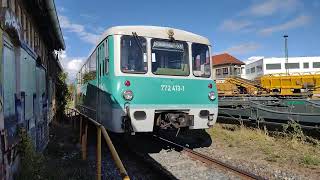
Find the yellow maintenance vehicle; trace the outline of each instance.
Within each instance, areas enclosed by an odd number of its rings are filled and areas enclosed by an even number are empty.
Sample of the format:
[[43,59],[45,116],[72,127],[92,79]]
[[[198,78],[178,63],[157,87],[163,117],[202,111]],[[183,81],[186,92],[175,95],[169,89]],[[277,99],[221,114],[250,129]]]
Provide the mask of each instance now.
[[225,78],[223,82],[217,82],[217,86],[218,92],[220,96],[230,96],[253,95],[258,95],[264,92],[264,90],[259,83],[236,76],[230,76],[232,77]]
[[265,75],[259,78],[255,81],[253,81],[238,77],[231,77],[225,78],[223,82],[217,83],[218,92],[220,96],[236,96],[249,95],[272,96],[305,96],[320,97],[320,73],[308,74],[304,73],[294,73],[289,75],[283,74],[279,74]]
[[320,93],[320,73],[311,74],[311,73],[305,74],[307,73],[294,73],[289,75],[285,74],[279,74],[265,75],[261,77],[261,86],[264,88],[269,90],[271,96],[272,95],[290,96],[301,95],[308,95],[316,97],[319,97]]

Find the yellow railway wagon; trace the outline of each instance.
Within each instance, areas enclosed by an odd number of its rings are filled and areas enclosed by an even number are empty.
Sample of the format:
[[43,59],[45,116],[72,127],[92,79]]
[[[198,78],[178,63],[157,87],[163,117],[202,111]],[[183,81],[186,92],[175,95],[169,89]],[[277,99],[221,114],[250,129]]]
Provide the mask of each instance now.
[[263,88],[268,89],[270,90],[271,94],[276,94],[285,96],[292,95],[298,95],[310,93],[316,96],[320,95],[320,73],[315,73],[317,74],[292,74],[288,75],[284,74],[278,74],[266,75],[261,77],[261,84]]
[[219,95],[224,96],[230,96],[237,95],[239,94],[239,90],[236,85],[231,83],[225,82],[221,83],[216,83],[217,88],[218,92]]

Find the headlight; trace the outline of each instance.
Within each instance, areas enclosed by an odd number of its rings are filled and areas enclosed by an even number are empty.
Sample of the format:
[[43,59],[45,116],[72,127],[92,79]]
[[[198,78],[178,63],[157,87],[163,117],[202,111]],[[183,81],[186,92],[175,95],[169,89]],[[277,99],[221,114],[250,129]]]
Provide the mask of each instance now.
[[212,91],[210,92],[209,92],[208,96],[211,101],[212,99],[212,101],[216,99],[215,93]]
[[127,90],[123,92],[123,98],[126,100],[131,101],[133,98],[133,92],[131,90]]

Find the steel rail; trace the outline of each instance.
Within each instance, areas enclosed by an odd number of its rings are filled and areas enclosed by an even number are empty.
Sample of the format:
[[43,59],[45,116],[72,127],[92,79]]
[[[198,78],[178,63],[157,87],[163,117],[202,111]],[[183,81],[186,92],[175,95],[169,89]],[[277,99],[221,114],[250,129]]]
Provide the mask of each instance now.
[[170,144],[178,148],[182,149],[182,152],[184,152],[189,156],[202,162],[209,165],[217,165],[224,169],[228,171],[232,171],[232,172],[237,174],[245,179],[253,179],[260,180],[264,180],[266,179],[262,177],[254,174],[250,172],[243,170],[229,164],[223,162],[219,160],[212,158],[200,153],[181,145],[166,139],[156,135],[152,135],[156,138],[160,140]]

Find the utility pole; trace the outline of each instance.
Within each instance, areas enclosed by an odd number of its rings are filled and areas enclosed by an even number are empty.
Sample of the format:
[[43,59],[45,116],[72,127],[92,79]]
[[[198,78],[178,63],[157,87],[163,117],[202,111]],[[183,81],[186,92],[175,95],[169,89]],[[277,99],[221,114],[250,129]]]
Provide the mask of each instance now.
[[286,75],[290,74],[289,73],[288,62],[288,47],[287,43],[288,39],[288,35],[285,35],[283,36],[285,40],[285,63]]

